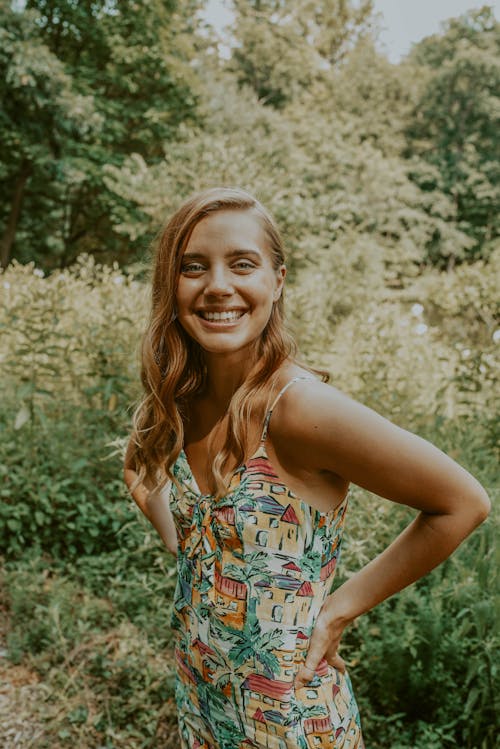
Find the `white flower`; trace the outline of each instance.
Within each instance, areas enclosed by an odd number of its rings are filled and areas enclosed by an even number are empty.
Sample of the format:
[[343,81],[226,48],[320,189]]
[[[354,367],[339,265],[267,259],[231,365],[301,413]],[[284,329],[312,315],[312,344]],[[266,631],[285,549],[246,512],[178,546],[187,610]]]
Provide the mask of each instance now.
[[417,317],[421,316],[424,310],[423,304],[417,303],[411,307],[411,312],[413,316]]
[[420,323],[415,327],[415,331],[418,335],[422,335],[426,333],[428,329],[427,325],[423,323]]
[[124,277],[120,275],[113,277],[113,282],[117,285],[121,285],[124,281]]
[[375,319],[374,315],[370,315],[367,320],[367,321],[369,324],[373,323]]
[[495,343],[500,342],[500,328],[499,328],[495,330],[492,337],[493,337],[493,340]]
[[44,271],[41,269],[35,268],[33,272],[34,275],[38,277],[43,278],[44,276]]
[[5,289],[9,289],[11,285],[10,286],[10,282],[6,281],[3,282],[3,286]]
[[462,350],[461,354],[463,358],[468,358],[470,355],[471,354],[471,350],[466,348]]

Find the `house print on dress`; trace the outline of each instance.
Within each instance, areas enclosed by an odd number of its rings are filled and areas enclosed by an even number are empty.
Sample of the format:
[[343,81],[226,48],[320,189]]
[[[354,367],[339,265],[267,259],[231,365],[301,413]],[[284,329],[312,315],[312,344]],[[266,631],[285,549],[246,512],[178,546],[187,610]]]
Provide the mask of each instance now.
[[313,509],[294,494],[276,476],[263,443],[247,464],[234,472],[227,496],[217,499],[200,493],[183,450],[174,467],[174,474],[186,491],[181,495],[172,483],[170,504],[178,532],[178,574],[171,623],[175,631],[176,693],[182,749],[261,749],[360,749],[364,748],[358,710],[348,674],[340,672],[323,660],[310,683],[296,690],[293,684],[299,665],[304,662],[314,624],[321,607],[331,589],[340,550],[348,497],[333,511],[326,513]]

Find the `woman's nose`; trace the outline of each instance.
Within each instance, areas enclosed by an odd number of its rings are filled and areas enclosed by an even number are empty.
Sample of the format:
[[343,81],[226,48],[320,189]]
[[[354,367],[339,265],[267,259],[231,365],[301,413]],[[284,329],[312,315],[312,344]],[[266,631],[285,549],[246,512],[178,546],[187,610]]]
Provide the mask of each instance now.
[[231,294],[234,290],[231,275],[229,271],[226,268],[214,266],[208,276],[205,291],[206,294],[214,294],[218,295],[223,294]]

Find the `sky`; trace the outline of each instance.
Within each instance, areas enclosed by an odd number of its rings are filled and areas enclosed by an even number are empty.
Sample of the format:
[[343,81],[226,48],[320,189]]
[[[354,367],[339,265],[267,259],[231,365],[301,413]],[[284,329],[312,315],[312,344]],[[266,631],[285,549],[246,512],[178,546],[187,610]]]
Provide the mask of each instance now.
[[450,18],[458,16],[471,9],[477,9],[487,4],[494,7],[495,15],[499,19],[500,9],[500,0],[493,1],[463,0],[374,0],[375,10],[383,15],[382,27],[385,27],[380,39],[391,61],[396,62],[410,50],[411,44],[439,31],[441,23]]
[[[460,15],[471,9],[477,9],[486,4],[494,7],[496,19],[500,18],[500,0],[425,0],[374,0],[375,11],[382,14],[380,44],[392,62],[397,62],[411,49],[411,44],[439,31],[441,23],[449,18]],[[221,29],[232,20],[224,0],[209,0],[205,15],[208,21],[218,29]]]

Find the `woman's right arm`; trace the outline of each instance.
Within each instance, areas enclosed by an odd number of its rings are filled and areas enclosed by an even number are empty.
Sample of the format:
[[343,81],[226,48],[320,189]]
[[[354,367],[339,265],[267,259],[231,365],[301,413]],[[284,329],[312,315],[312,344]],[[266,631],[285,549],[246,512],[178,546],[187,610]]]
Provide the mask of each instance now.
[[[160,490],[153,490],[150,483],[147,479],[142,483],[138,484],[130,493],[139,508],[157,531],[166,547],[172,554],[177,555],[177,537],[175,523],[169,505],[170,481]],[[132,446],[129,441],[124,464],[124,479],[129,491],[138,475],[132,466]]]

